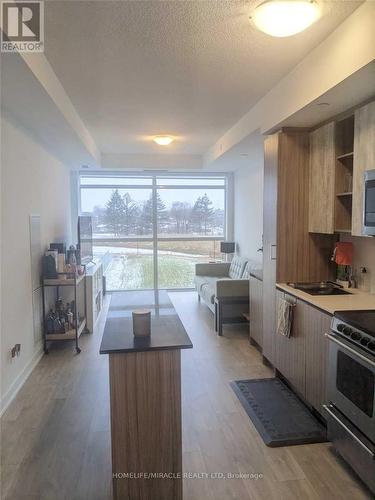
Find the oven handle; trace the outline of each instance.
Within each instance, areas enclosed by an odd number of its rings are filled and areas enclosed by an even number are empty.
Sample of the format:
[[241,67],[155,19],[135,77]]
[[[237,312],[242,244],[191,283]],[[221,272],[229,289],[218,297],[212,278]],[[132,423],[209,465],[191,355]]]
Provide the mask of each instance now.
[[375,459],[375,455],[374,454],[357,436],[345,425],[343,423],[330,409],[327,405],[323,404],[322,406],[333,419],[343,428],[372,458],[373,459]]
[[373,367],[375,367],[375,363],[355,350],[343,343],[336,339],[336,337],[335,337],[330,334],[326,333],[325,335],[328,339],[332,341],[356,356],[365,362],[369,365]]

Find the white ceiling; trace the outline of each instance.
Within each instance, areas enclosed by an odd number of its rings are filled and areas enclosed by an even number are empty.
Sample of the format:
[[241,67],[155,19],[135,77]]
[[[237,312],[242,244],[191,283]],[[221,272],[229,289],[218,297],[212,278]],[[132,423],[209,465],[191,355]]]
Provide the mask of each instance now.
[[170,154],[201,155],[285,75],[363,2],[359,1],[323,1],[324,15],[317,23],[301,34],[285,39],[272,38],[254,29],[248,20],[251,9],[258,1],[210,1],[50,1],[45,3],[46,56],[74,105],[103,153],[129,155],[167,153],[150,141],[150,136],[162,133],[172,133],[179,139],[166,150]]
[[282,123],[278,125],[278,128],[283,127],[313,127],[320,123],[330,119],[355,107],[369,99],[374,98],[375,90],[375,60],[373,62],[364,67],[336,86],[326,93],[322,95],[315,101],[300,110]]

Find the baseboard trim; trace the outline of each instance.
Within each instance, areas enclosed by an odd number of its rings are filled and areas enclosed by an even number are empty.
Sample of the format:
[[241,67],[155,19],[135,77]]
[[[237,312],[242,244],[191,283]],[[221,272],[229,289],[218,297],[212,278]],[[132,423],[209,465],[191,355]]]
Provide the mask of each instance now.
[[36,352],[31,359],[24,368],[14,381],[4,396],[1,400],[0,405],[0,417],[2,417],[5,412],[34,369],[41,359],[44,353],[42,345]]

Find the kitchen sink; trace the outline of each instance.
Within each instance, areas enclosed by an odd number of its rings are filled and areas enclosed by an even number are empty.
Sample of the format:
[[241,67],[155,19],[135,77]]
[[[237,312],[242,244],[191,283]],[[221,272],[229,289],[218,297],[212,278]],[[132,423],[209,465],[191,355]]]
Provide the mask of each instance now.
[[339,286],[331,282],[313,282],[311,283],[288,283],[288,285],[294,288],[302,291],[312,295],[323,295],[321,296],[330,295],[341,295],[350,294],[350,292],[345,290]]

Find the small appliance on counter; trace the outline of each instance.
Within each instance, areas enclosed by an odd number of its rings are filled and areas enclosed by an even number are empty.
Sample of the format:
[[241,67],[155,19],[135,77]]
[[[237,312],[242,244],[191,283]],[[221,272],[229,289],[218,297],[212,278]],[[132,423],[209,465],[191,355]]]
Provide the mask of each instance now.
[[329,342],[329,360],[327,382],[327,404],[323,406],[327,415],[328,436],[334,447],[375,495],[375,310],[361,310],[359,311],[344,311],[336,312],[332,320],[331,333],[327,334]]

